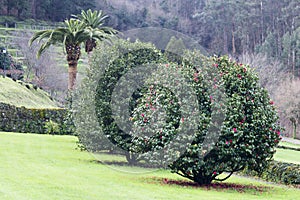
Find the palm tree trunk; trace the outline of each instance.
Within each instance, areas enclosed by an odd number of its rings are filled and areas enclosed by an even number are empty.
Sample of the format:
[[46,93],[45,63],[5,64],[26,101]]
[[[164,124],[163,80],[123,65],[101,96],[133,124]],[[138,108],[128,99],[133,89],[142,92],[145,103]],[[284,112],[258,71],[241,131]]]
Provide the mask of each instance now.
[[69,62],[68,73],[68,90],[71,91],[75,89],[75,86],[77,74],[77,63],[78,65],[77,61],[75,62]]
[[69,64],[68,71],[69,78],[68,81],[68,90],[71,91],[75,89],[76,78],[77,74],[77,69],[78,61],[80,57],[81,53],[80,50],[80,46],[75,44],[68,44],[70,45],[66,45],[67,56],[68,66]]
[[88,39],[85,43],[85,50],[88,54],[93,51],[93,50],[96,46],[96,40],[94,39]]

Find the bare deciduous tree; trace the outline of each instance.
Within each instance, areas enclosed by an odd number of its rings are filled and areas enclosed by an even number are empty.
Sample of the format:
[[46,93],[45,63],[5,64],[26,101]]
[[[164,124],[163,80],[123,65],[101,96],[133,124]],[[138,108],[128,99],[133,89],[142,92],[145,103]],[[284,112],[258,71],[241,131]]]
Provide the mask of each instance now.
[[26,67],[24,77],[25,81],[31,82],[36,85],[44,89],[49,92],[52,97],[60,101],[64,101],[67,88],[67,70],[59,63],[57,58],[63,57],[63,55],[59,55],[54,48],[51,48],[50,51],[45,52],[38,60],[35,53],[38,51],[38,45],[28,46],[29,37],[33,34],[28,32],[22,32],[24,33],[19,33],[13,38],[13,43],[19,47],[20,52],[24,58],[23,59],[23,63]]
[[251,54],[247,53],[240,56],[239,59],[240,62],[248,65],[256,70],[259,76],[261,86],[265,88],[269,91],[270,95],[273,99],[274,93],[278,85],[279,84],[289,76],[285,71],[285,70],[282,63],[278,60],[274,59],[268,59],[267,55],[261,54]]
[[298,136],[300,137],[300,133],[297,129],[300,124],[300,79],[296,79],[293,75],[286,72],[284,68],[282,63],[278,60],[270,59],[265,55],[261,54],[243,54],[239,59],[240,62],[247,64],[256,69],[258,73],[261,85],[267,89],[271,97],[274,101],[279,113],[280,119],[281,124],[286,128],[285,132],[286,136],[291,136],[295,138]]
[[277,85],[277,88],[275,92],[274,99],[275,102],[279,110],[281,121],[285,126],[286,129],[286,133],[294,138],[298,137],[299,139],[300,137],[300,132],[297,128],[300,124],[300,86],[299,88],[300,83],[300,79],[296,78],[298,79],[288,79],[284,80],[281,84]]

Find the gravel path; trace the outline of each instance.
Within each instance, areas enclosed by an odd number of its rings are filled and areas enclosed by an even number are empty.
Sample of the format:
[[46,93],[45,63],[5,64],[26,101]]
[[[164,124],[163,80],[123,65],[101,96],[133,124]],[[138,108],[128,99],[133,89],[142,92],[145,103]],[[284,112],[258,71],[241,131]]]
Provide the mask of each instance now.
[[289,138],[285,137],[282,137],[282,141],[283,141],[295,144],[300,145],[300,140],[296,139]]

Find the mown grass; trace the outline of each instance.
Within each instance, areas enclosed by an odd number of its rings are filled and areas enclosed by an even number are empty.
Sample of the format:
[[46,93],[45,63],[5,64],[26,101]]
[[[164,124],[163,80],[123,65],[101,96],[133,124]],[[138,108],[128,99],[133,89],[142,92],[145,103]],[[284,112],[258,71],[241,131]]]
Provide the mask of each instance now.
[[[276,153],[274,157],[275,160],[285,162],[291,163],[300,164],[300,151],[291,150],[287,149],[277,148]],[[296,148],[300,148],[300,145],[298,144],[294,144],[289,142],[281,141],[279,144],[279,145],[287,147]]]
[[285,162],[291,163],[300,164],[300,151],[291,150],[285,149],[278,149],[277,148],[276,153],[274,157],[275,160]]
[[50,99],[49,95],[44,91],[38,88],[34,89],[32,85],[28,84],[30,88],[29,90],[26,86],[27,83],[19,83],[9,78],[0,76],[0,102],[1,102],[17,106],[23,106],[29,108],[57,108],[58,104]]
[[[166,200],[212,199],[216,200],[221,199],[271,199],[273,200],[278,199],[293,200],[299,198],[300,194],[300,190],[280,185],[273,185],[247,178],[235,176],[226,181],[229,184],[237,184],[246,188],[241,191],[231,188],[224,189],[220,188],[194,187],[187,184],[186,180],[165,170],[158,170],[149,172],[137,173],[130,172],[142,172],[144,169],[136,167],[103,165],[96,161],[94,156],[86,152],[78,150],[76,144],[77,138],[72,136],[58,136],[27,134],[7,133],[1,132],[0,137],[0,199],[3,200],[41,199],[45,200],[62,199],[66,200],[71,199],[104,200],[125,199],[136,200],[145,199],[149,200],[153,199]],[[184,181],[185,184],[181,185],[175,184]],[[169,183],[176,182],[173,184],[168,184],[163,181],[165,180]],[[254,188],[262,188],[258,190]]]

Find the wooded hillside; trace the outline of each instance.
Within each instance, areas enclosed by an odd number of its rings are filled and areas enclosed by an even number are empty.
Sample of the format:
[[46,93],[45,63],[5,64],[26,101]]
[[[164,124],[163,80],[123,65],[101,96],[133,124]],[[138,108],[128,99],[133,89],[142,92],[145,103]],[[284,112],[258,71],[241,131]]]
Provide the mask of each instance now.
[[270,58],[276,58],[282,61],[287,70],[299,76],[300,62],[300,0],[247,0],[243,1],[237,0],[112,0],[108,1],[82,0],[67,0],[63,1],[57,0],[0,0],[0,14],[13,16],[23,19],[31,18],[35,19],[55,21],[61,21],[73,14],[77,14],[82,9],[94,8],[103,10],[111,16],[109,24],[115,28],[122,31],[140,27],[147,27],[151,26],[169,28],[191,36],[212,53],[219,54],[230,54],[236,57],[246,53],[265,53]]

